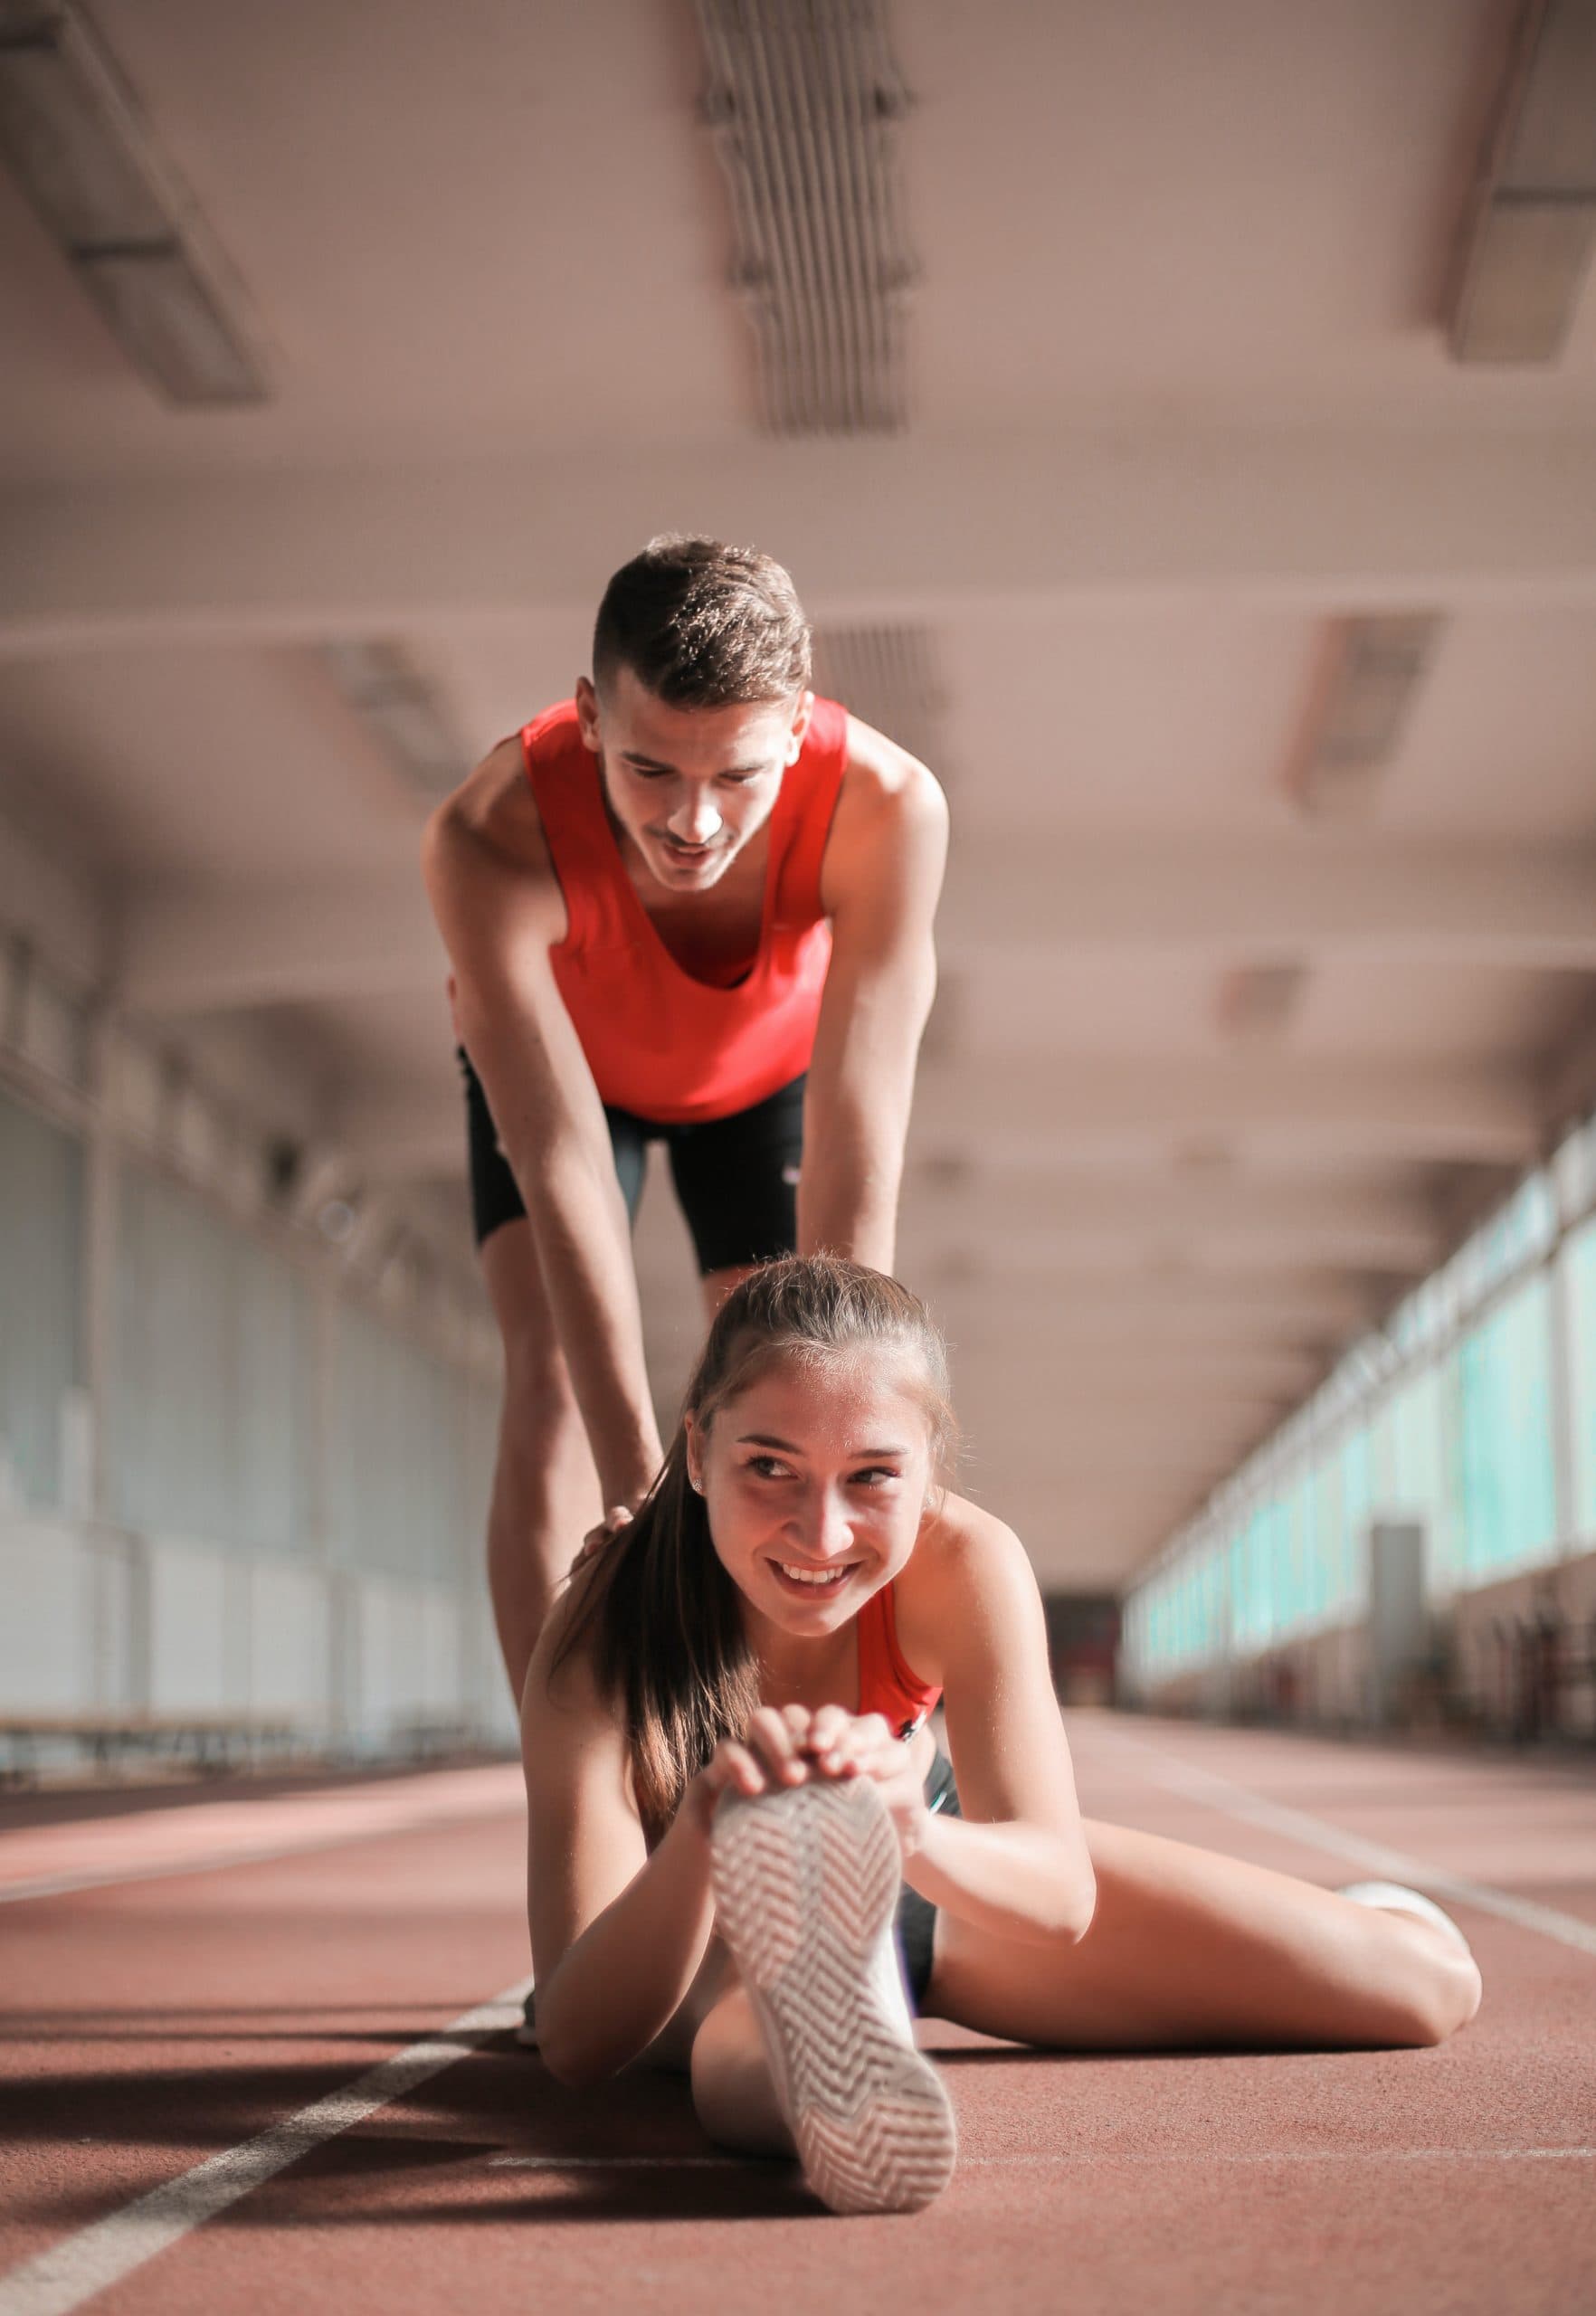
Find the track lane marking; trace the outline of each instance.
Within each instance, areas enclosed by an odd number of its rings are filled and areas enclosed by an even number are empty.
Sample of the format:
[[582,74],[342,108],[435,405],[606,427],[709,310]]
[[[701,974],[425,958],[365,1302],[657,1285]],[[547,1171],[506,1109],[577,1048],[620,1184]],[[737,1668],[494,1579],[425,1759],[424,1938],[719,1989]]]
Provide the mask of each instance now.
[[[1498,1917],[1596,1958],[1596,1927],[1567,1913],[1465,1878],[1344,1830],[1308,1814],[1273,1801],[1217,1773],[1183,1761],[1145,1741],[1116,1731],[1114,1741],[1139,1758],[1134,1765],[1148,1780],[1220,1811],[1370,1869],[1382,1878],[1407,1883],[1431,1894]],[[1161,1766],[1144,1766],[1149,1759]]]
[[242,2144],[220,2153],[42,2251],[0,2278],[0,2316],[66,2316],[312,2151],[426,2082],[492,2036],[518,2026],[531,1980],[528,1976],[426,2038],[389,2057],[342,2089],[329,2093]]
[[[1055,2154],[959,2158],[955,2174],[973,2169],[1069,2169],[1084,2164],[1162,2166],[1180,2163],[1248,2165],[1275,2163],[1431,2161],[1596,2160],[1596,2145],[1522,2149],[1331,2149],[1267,2151],[1175,2151],[1145,2154],[1063,2150]],[[488,2169],[536,2170],[559,2174],[657,2169],[747,2169],[754,2158],[734,2155],[570,2156],[503,2153],[489,2159]]]

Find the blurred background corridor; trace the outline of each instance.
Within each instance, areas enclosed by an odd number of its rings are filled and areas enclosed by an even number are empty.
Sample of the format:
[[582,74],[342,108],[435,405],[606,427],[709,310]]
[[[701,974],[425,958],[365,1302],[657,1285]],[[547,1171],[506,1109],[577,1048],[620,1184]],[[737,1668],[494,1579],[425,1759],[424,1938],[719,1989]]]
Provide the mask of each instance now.
[[[31,1778],[166,1761],[393,1761],[505,1744],[512,1732],[480,1572],[499,1351],[470,1250],[459,1078],[417,849],[427,812],[495,741],[573,686],[609,572],[665,527],[756,544],[788,565],[817,631],[820,684],[933,767],[954,815],[941,972],[909,1142],[898,1266],[951,1336],[969,1491],[1020,1531],[1044,1585],[1066,1704],[1579,1742],[1596,1736],[1596,10],[1581,0],[1135,0],[1111,7],[922,0],[799,10],[773,0],[279,0],[268,9],[192,0],[0,1],[0,1767]],[[637,1239],[652,1376],[670,1416],[700,1325],[685,1229],[654,1179]]]

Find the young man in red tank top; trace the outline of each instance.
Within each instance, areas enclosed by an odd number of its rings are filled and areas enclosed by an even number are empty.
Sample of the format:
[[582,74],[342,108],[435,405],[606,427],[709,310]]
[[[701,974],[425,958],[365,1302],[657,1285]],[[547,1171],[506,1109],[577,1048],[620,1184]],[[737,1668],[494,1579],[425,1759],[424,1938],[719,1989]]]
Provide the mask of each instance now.
[[810,691],[810,633],[787,574],[768,557],[705,538],[657,538],[610,582],[595,625],[593,680],[493,751],[430,821],[423,857],[428,887],[452,965],[456,1020],[467,1077],[473,1201],[482,1267],[506,1349],[506,1389],[489,1517],[489,1571],[501,1647],[516,1695],[556,1587],[597,1515],[611,1523],[641,1501],[662,1458],[646,1370],[630,1233],[649,1140],[663,1138],[698,1252],[708,1317],[754,1264],[783,1252],[826,1249],[889,1272],[916,1057],[936,981],[932,930],[946,848],[946,807],[932,774],[890,740]]

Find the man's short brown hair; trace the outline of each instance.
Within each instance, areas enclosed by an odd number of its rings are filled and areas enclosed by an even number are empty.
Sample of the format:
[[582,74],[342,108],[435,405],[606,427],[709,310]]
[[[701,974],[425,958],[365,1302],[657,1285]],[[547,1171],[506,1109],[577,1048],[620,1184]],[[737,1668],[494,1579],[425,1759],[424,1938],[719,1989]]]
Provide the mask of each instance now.
[[654,695],[672,707],[691,708],[783,700],[804,691],[811,679],[811,634],[789,574],[765,554],[700,536],[668,534],[658,536],[612,577],[600,607],[594,637],[594,679],[602,691],[623,665]]

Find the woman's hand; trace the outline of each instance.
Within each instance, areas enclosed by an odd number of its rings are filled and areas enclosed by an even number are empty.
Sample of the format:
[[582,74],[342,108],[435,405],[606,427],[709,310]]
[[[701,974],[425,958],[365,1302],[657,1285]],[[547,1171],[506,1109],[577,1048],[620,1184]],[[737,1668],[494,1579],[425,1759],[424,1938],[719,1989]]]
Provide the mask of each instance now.
[[744,1741],[723,1740],[708,1765],[688,1787],[681,1809],[706,1837],[721,1793],[730,1791],[751,1798],[814,1780],[869,1777],[876,1783],[891,1816],[906,1861],[920,1846],[927,1816],[921,1780],[914,1765],[911,1748],[896,1740],[881,1715],[856,1716],[833,1704],[815,1712],[796,1704],[781,1710],[763,1706],[754,1716]]
[[881,1714],[854,1716],[837,1705],[824,1705],[810,1718],[805,1748],[815,1773],[829,1778],[869,1777],[876,1785],[891,1817],[906,1864],[922,1846],[929,1816],[913,1746],[897,1738]]

